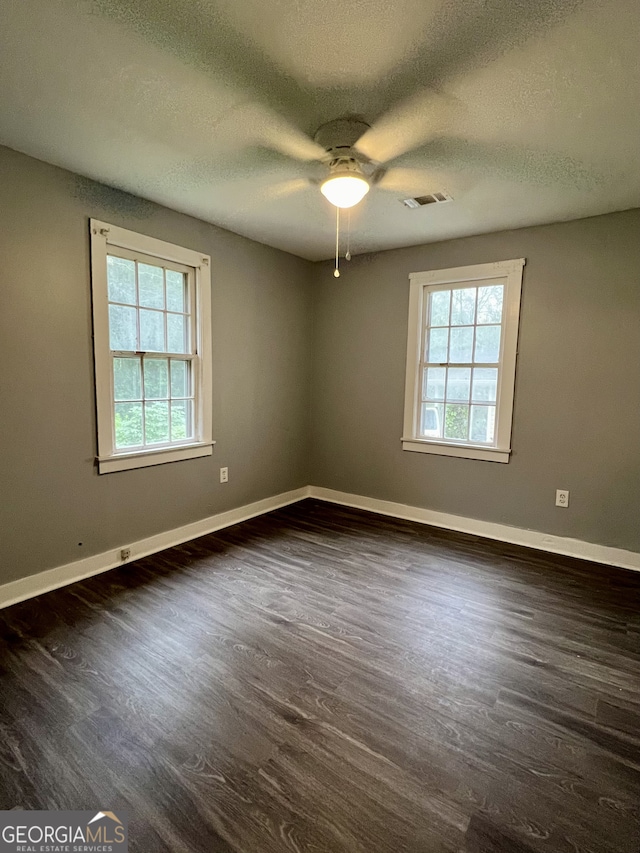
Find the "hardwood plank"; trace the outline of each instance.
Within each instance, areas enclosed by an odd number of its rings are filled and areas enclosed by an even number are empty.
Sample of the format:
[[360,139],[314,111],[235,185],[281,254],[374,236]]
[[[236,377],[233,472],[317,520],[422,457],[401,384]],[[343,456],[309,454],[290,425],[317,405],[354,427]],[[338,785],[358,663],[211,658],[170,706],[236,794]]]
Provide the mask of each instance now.
[[308,500],[21,604],[0,612],[0,808],[127,808],[131,815],[131,850],[137,853],[304,853],[636,853],[640,847],[640,575]]

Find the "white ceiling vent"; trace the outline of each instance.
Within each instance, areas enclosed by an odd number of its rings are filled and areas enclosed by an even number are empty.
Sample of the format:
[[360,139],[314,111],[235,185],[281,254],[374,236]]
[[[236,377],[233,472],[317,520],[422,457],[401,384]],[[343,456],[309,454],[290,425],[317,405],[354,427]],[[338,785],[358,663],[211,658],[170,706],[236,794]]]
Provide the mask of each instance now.
[[442,191],[438,191],[430,194],[428,194],[413,198],[408,198],[401,200],[402,204],[409,208],[414,209],[423,206],[434,204],[449,202],[453,200],[451,196],[446,192]]

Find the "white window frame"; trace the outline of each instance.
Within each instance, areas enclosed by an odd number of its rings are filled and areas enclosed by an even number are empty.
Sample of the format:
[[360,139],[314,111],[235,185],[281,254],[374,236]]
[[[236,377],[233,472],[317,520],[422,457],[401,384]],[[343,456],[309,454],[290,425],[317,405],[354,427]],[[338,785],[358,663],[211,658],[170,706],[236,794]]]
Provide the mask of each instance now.
[[[94,347],[98,446],[97,465],[100,474],[133,469],[211,455],[213,451],[212,428],[212,369],[210,256],[103,222],[90,219]],[[107,256],[110,251],[124,250],[189,268],[192,285],[195,289],[193,329],[192,381],[194,385],[194,439],[152,448],[117,450],[115,446],[113,368],[109,337],[108,291],[107,276]],[[148,354],[159,358],[161,353]]]
[[[405,393],[404,424],[402,442],[402,450],[508,463],[511,452],[511,433],[514,395],[518,332],[524,259],[516,259],[506,261],[446,269],[410,273],[410,291]],[[419,437],[419,423],[421,400],[422,366],[428,297],[431,291],[461,285],[481,285],[484,280],[495,281],[500,278],[504,284],[503,310],[496,408],[496,429],[495,444],[490,446],[446,439]]]

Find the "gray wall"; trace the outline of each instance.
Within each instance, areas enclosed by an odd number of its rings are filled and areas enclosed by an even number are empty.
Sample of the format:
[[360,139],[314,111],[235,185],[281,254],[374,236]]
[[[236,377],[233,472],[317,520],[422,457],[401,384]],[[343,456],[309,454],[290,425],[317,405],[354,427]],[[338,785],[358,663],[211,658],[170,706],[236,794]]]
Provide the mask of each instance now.
[[[314,485],[640,551],[640,210],[565,223],[480,236],[359,257],[345,264],[341,279],[333,279],[330,264],[316,264],[314,272],[314,356],[312,426],[314,454],[312,480]],[[408,452],[401,449],[408,300],[409,272],[517,258],[527,258],[524,276],[511,462],[504,464]],[[555,508],[555,488],[567,488],[571,492],[569,509]],[[416,216],[437,216],[437,212],[417,211]]]
[[[307,484],[310,347],[310,264],[194,219],[100,185],[0,147],[0,538],[0,584],[109,549],[258,499]],[[96,449],[91,324],[88,217],[97,218],[212,255],[214,390],[214,453],[212,457],[98,476],[93,465]],[[218,468],[229,465],[230,483],[219,485]]]

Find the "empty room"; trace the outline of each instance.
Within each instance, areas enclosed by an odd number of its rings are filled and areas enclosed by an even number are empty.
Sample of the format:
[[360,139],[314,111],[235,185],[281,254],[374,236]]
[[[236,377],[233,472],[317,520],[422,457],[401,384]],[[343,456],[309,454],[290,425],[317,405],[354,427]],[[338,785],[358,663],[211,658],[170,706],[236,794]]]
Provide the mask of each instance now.
[[640,11],[637,0],[326,0],[0,0],[0,853],[638,853],[640,849]]

